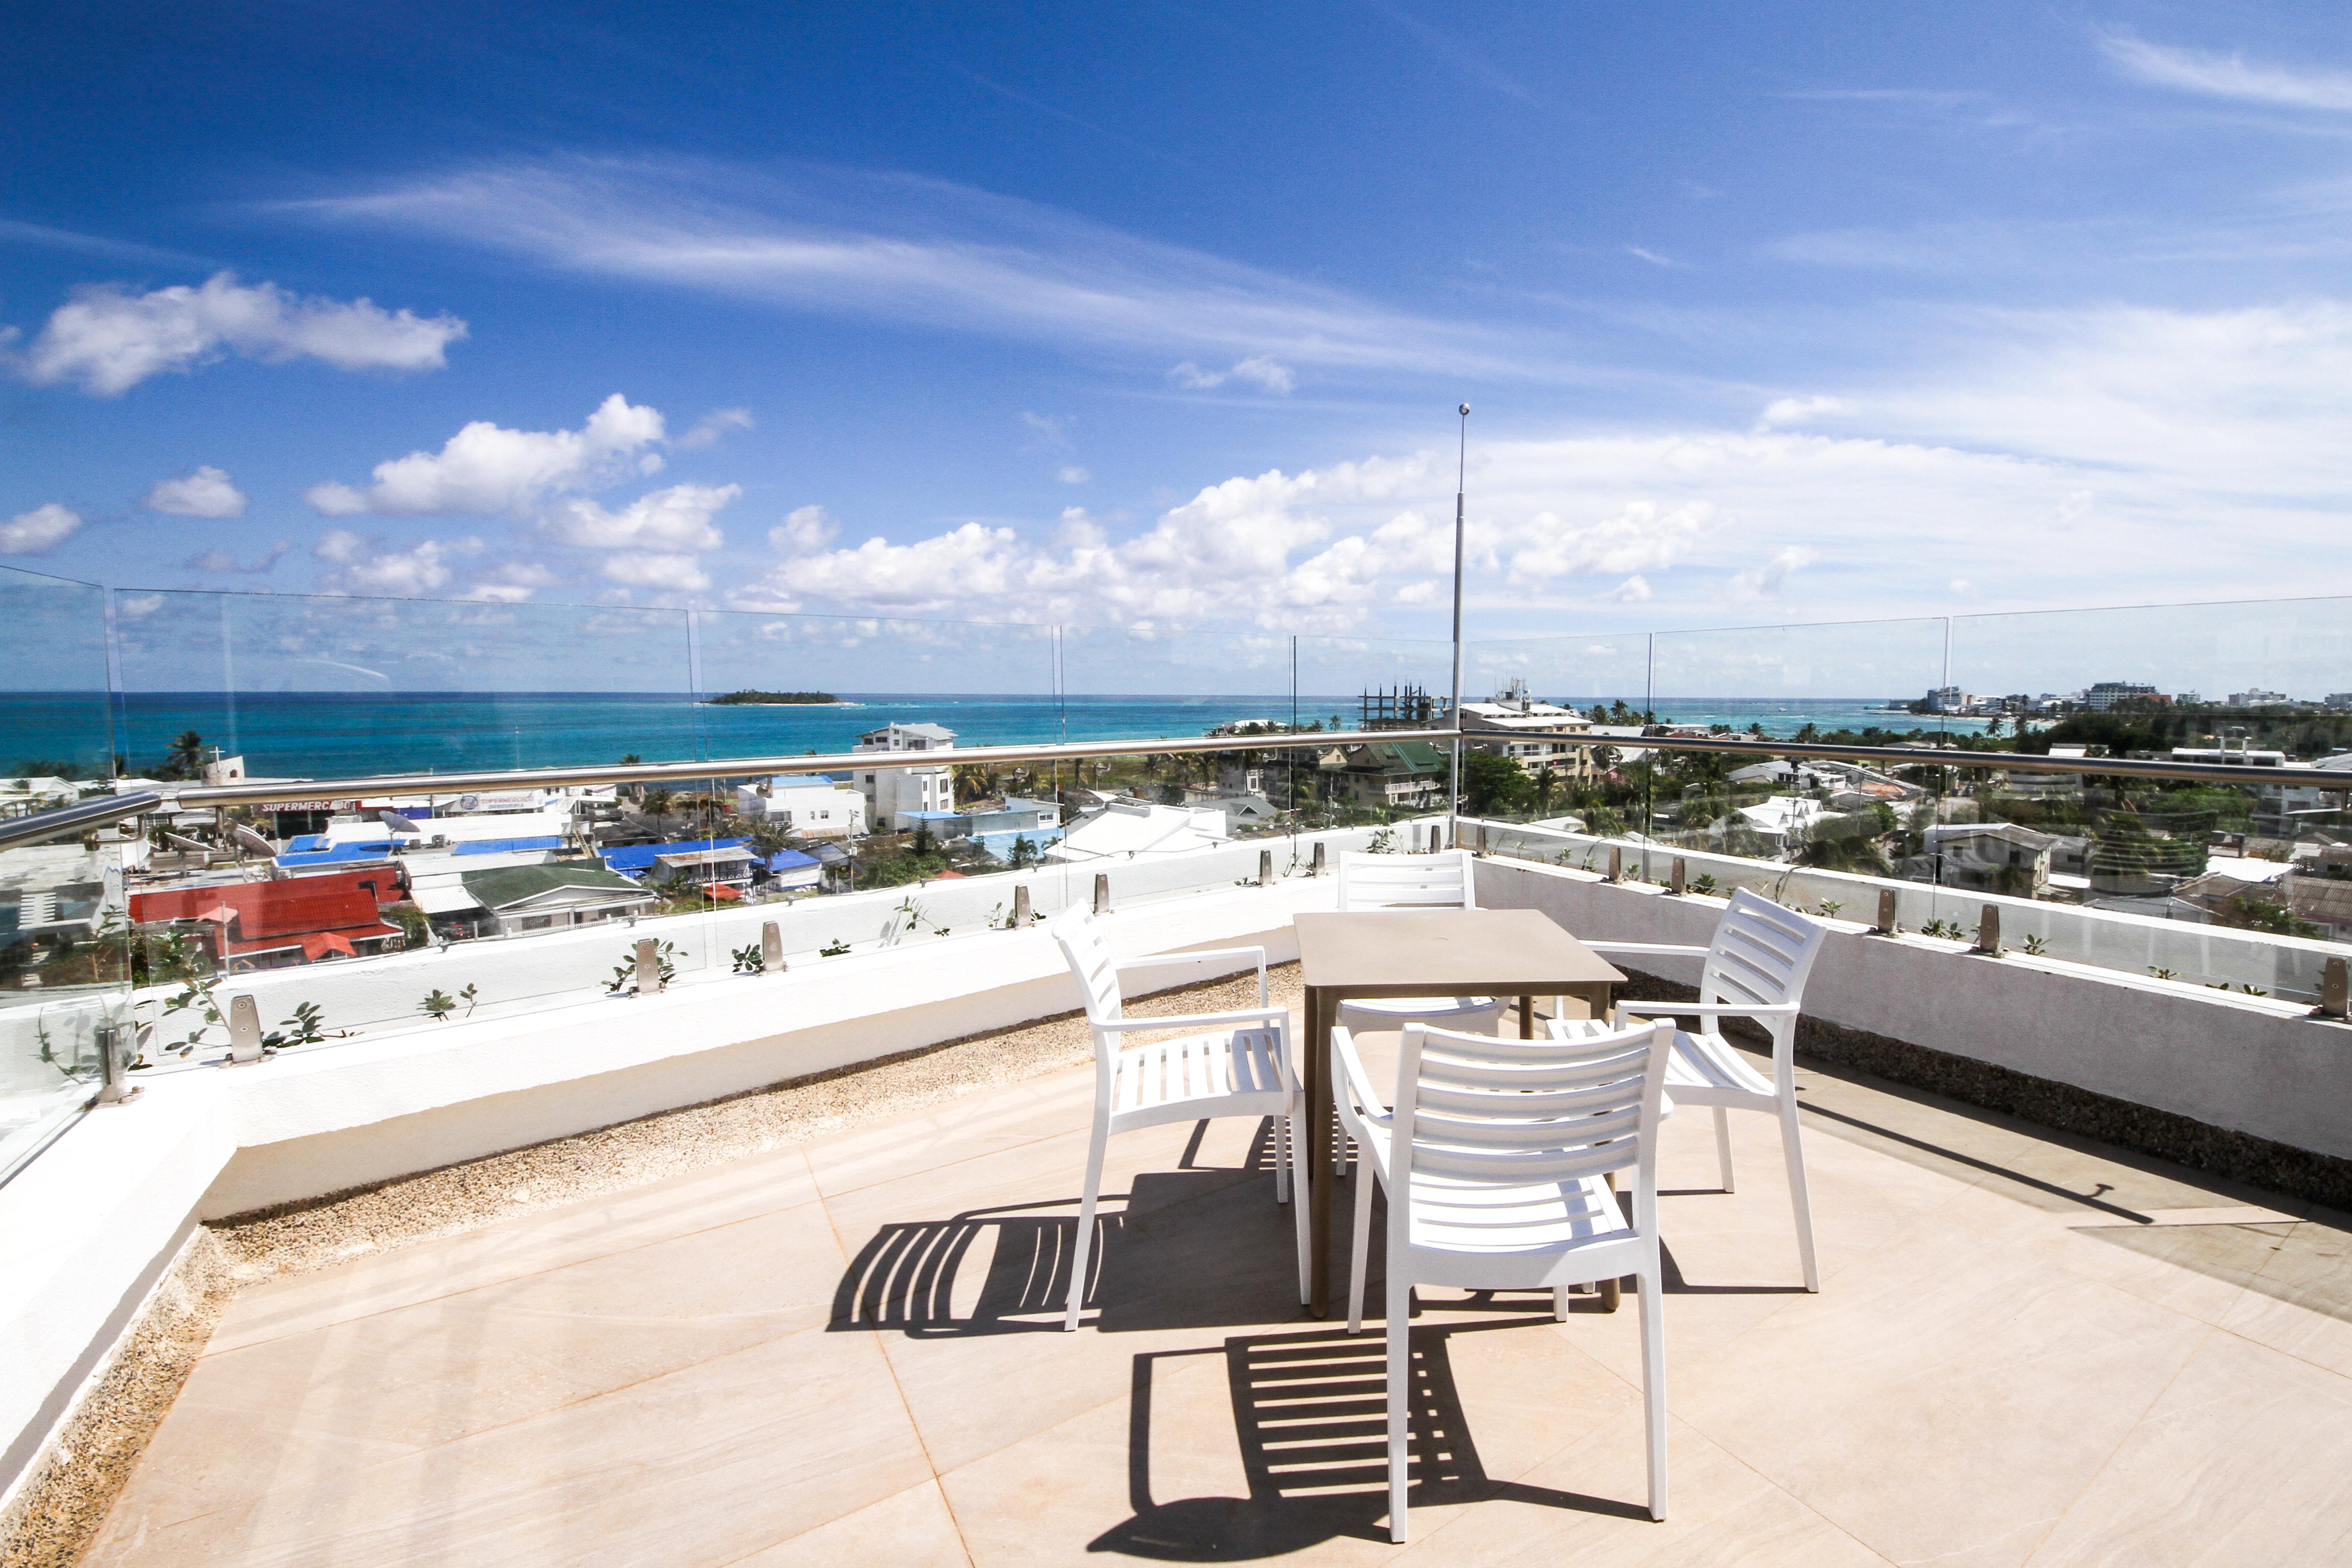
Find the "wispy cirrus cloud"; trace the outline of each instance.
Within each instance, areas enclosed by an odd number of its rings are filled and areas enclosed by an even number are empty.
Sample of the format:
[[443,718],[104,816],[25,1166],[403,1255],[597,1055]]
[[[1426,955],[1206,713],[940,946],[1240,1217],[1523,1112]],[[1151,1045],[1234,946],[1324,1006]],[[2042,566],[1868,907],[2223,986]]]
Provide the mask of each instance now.
[[2252,63],[2237,52],[2224,54],[2156,44],[2129,32],[2103,33],[2098,40],[2105,56],[2126,74],[2149,84],[2212,97],[2286,108],[2352,113],[2352,69]]
[[1418,370],[1545,380],[1569,371],[1567,345],[1520,327],[1509,331],[1423,316],[1114,228],[1045,206],[925,177],[803,166],[771,174],[683,160],[570,158],[497,163],[421,177],[370,193],[280,205],[320,222],[394,227],[485,247],[559,269],[699,289],[792,309],[910,322],[1092,350],[1369,371]]

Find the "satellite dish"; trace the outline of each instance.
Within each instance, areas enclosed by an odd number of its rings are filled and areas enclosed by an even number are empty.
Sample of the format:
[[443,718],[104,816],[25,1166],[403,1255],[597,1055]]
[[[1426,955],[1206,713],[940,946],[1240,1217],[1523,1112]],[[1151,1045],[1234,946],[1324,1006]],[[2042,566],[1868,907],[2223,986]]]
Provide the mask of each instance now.
[[241,846],[260,855],[274,857],[277,852],[276,847],[271,841],[250,827],[241,825],[234,825],[232,828],[233,836]]
[[209,854],[211,847],[194,839],[165,830],[163,837],[167,844],[179,850],[202,854]]
[[394,811],[383,809],[376,813],[378,820],[396,833],[422,834],[422,829],[412,820]]

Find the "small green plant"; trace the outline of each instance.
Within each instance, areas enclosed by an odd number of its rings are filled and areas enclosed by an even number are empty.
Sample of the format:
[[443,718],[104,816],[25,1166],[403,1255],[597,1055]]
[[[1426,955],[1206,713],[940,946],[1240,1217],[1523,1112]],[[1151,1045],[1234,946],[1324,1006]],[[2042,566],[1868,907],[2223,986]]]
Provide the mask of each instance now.
[[[616,967],[607,987],[608,994],[618,994],[627,989],[635,979],[636,972],[635,953],[633,947],[627,953],[624,963]],[[656,944],[656,952],[658,967],[658,984],[664,987],[674,978],[676,971],[674,962],[677,951],[674,943],[664,940]]]
[[418,1005],[418,1010],[436,1021],[446,1021],[457,1005],[456,1000],[436,986],[429,991]]
[[2048,951],[2045,938],[2040,934],[2029,933],[2022,937],[2022,950],[2026,954],[2036,956],[2045,955]]
[[267,1047],[277,1048],[321,1043],[327,1037],[323,1025],[323,1013],[320,1004],[306,1002],[297,1005],[289,1017],[281,1022],[281,1028],[264,1037],[263,1044]]
[[1822,900],[1817,905],[1818,912],[1824,918],[1834,919],[1844,906],[1842,901],[1832,900]]
[[836,937],[817,950],[820,956],[836,956],[847,954],[851,952],[850,944]]
[[1707,896],[1714,894],[1717,886],[1716,879],[1710,874],[1703,874],[1688,883],[1688,891]]
[[752,942],[730,952],[734,973],[740,974],[757,974],[764,972],[764,954],[760,943]]
[[2179,975],[2172,969],[2158,966],[2148,966],[2148,973],[2157,978],[2168,981],[2179,979]]
[[1382,855],[1394,853],[1395,837],[1391,828],[1382,827],[1374,832],[1368,845],[1367,852]]
[[1937,919],[1927,922],[1920,928],[1920,934],[1947,940],[1965,940],[1965,933],[1957,922]]
[[459,999],[467,1003],[467,1016],[470,1015],[478,1004],[478,989],[477,984],[470,983],[457,993]]

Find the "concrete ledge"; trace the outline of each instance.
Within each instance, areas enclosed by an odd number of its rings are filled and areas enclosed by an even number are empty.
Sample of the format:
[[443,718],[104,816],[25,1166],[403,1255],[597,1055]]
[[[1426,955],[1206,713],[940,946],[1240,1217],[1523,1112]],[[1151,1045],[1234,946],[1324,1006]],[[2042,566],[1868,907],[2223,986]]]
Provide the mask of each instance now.
[[[1915,937],[1880,938],[1850,922],[1830,921],[1834,930],[1811,980],[1800,1048],[1864,1071],[2221,1174],[2345,1207],[2352,1190],[2352,1026],[2312,1019],[2304,1006],[2048,959],[1973,954],[1961,943]],[[1633,942],[1706,945],[1725,905],[1719,899],[1671,896],[1656,886],[1610,884],[1587,872],[1504,859],[1479,862],[1480,901],[1494,907],[1538,907],[1578,934]],[[1645,968],[1663,999],[1688,999],[1698,974],[1698,960],[1664,960]]]

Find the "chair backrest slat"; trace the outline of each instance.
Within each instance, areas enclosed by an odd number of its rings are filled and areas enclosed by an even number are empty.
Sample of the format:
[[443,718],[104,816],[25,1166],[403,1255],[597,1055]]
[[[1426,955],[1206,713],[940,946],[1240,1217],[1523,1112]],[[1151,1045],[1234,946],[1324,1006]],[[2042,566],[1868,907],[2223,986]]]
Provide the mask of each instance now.
[[1743,889],[1737,890],[1717,930],[1700,983],[1700,1002],[1775,1005],[1800,1002],[1806,981],[1829,931],[1825,925]]
[[1052,921],[1047,927],[1064,953],[1079,984],[1089,1020],[1113,1020],[1121,1017],[1122,999],[1116,963],[1101,924],[1083,906],[1072,908]]
[[1560,1037],[1540,1044],[1438,1030],[1415,1023],[1404,1029],[1391,1121],[1391,1171],[1423,1173],[1468,1183],[1516,1184],[1572,1181],[1631,1167],[1649,1161],[1673,1026],[1645,1023],[1585,1038]]
[[1343,852],[1339,858],[1338,907],[1344,911],[1422,908],[1476,908],[1473,858],[1469,850],[1457,848],[1427,855],[1379,855],[1367,852]]

